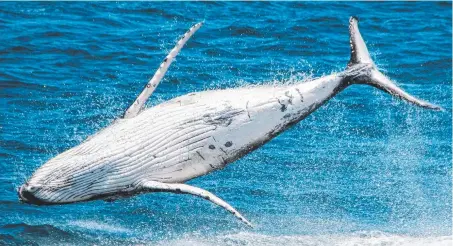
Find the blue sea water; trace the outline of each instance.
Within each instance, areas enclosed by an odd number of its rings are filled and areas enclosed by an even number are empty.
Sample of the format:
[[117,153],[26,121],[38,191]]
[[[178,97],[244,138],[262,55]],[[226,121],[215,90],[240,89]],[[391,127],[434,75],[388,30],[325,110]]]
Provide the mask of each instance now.
[[[452,215],[451,152],[452,120],[452,2],[359,2],[250,2],[21,2],[1,2],[0,10],[0,245],[127,245],[140,244],[173,245],[451,245]],[[76,145],[117,118],[137,95],[181,34],[198,20],[206,23],[187,44],[148,103],[151,106],[180,95],[195,91],[265,84],[297,83],[344,69],[349,59],[348,18],[352,15],[359,15],[361,32],[378,67],[408,92],[445,108],[445,112],[434,112],[414,107],[368,86],[351,86],[314,113],[261,148],[221,170],[188,182],[213,192],[236,208],[256,225],[254,229],[246,227],[225,211],[199,198],[172,194],[146,194],[113,202],[100,201],[60,206],[36,206],[19,203],[16,190],[38,167],[57,154]]]

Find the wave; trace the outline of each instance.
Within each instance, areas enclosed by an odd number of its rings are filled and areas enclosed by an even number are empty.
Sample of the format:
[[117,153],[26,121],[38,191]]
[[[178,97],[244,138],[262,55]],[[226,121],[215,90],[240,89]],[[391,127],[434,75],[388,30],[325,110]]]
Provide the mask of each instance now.
[[217,236],[213,238],[196,238],[186,237],[175,240],[156,243],[161,246],[168,245],[195,245],[199,246],[220,245],[258,245],[262,246],[271,245],[319,246],[323,245],[336,246],[352,246],[356,245],[367,246],[374,246],[383,245],[390,246],[394,245],[403,246],[452,246],[452,236],[433,236],[423,237],[403,235],[393,234],[389,234],[377,231],[370,231],[368,232],[359,232],[348,234],[312,235],[290,235],[286,236],[276,235],[275,236],[255,233],[243,232],[233,234]]
[[63,243],[74,244],[80,240],[77,236],[51,225],[46,224],[42,225],[31,225],[23,223],[17,224],[11,224],[5,225],[0,228],[0,245],[60,245]]
[[101,231],[111,233],[130,233],[130,230],[119,226],[115,226],[110,224],[97,222],[98,221],[72,221],[74,222],[69,222],[69,225],[72,226],[78,227],[84,229],[88,229],[91,231]]
[[[341,234],[294,235],[276,235],[253,232],[241,232],[225,234],[211,235],[202,235],[198,232],[189,233],[175,239],[164,237],[157,241],[147,237],[144,233],[137,234],[121,226],[111,225],[94,221],[75,221],[69,223],[70,229],[63,230],[50,225],[40,225],[14,224],[6,225],[1,228],[6,234],[0,234],[0,244],[15,245],[29,244],[30,245],[41,245],[42,242],[46,245],[60,245],[62,241],[67,245],[80,245],[85,244],[108,245],[133,245],[138,244],[142,245],[175,246],[182,246],[193,245],[200,246],[223,245],[250,245],[271,246],[275,245],[302,246],[384,246],[451,246],[453,243],[452,236],[441,236],[437,235],[423,236],[387,233],[379,231],[364,231]],[[82,238],[77,229],[88,230],[95,234],[86,234]],[[105,232],[111,236],[104,235]]]

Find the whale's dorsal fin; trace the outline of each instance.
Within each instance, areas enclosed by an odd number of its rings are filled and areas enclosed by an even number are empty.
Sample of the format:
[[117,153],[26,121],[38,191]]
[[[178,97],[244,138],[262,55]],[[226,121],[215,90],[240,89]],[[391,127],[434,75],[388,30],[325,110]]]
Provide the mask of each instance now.
[[163,183],[155,181],[147,181],[142,184],[142,188],[146,191],[155,192],[167,192],[176,193],[189,194],[201,197],[225,209],[231,213],[236,217],[247,225],[252,227],[252,224],[246,219],[235,209],[230,205],[221,199],[210,192],[203,189],[185,184],[177,183]]
[[143,107],[148,98],[151,96],[157,86],[164,76],[175,57],[176,57],[184,45],[193,34],[204,24],[200,22],[190,28],[182,37],[175,46],[166,57],[160,65],[156,72],[150,81],[146,85],[144,89],[124,113],[123,118],[131,118],[136,116],[140,111]]

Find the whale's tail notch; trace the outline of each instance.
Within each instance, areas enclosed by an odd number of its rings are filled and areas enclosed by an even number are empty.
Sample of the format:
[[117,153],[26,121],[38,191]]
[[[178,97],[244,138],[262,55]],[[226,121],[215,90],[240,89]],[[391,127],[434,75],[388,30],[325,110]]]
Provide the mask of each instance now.
[[401,99],[424,108],[436,110],[443,110],[441,107],[419,99],[409,94],[399,87],[392,81],[380,72],[372,60],[365,43],[360,33],[358,26],[358,18],[353,16],[349,20],[349,32],[350,38],[351,56],[347,68],[346,73],[350,72],[347,81],[348,84],[365,84],[370,85]]

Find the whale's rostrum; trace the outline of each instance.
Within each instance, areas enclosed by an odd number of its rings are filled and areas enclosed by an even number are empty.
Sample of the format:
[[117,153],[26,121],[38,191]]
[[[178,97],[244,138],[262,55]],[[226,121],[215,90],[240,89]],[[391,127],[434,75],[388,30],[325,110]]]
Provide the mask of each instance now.
[[117,120],[82,143],[56,156],[37,169],[29,180],[19,188],[19,196],[23,202],[41,205],[73,203],[98,199],[112,199],[150,192],[167,192],[189,194],[204,198],[226,209],[246,224],[251,225],[240,213],[227,203],[210,192],[184,183],[189,180],[222,168],[264,144],[291,126],[302,120],[346,87],[355,84],[367,84],[421,107],[438,110],[440,107],[418,99],[405,92],[380,72],[372,60],[357,26],[357,18],[351,16],[349,25],[351,52],[351,59],[345,71],[298,84],[275,86],[263,86],[205,91],[181,96],[146,109],[142,107],[161,80],[172,60],[178,53],[184,44],[201,25],[200,23],[191,28],[177,44],[164,61],[144,90],[126,111],[123,118]]

